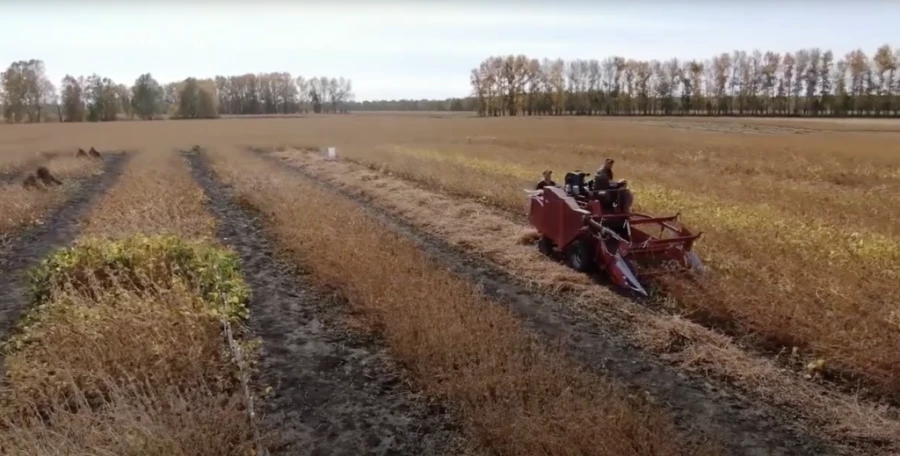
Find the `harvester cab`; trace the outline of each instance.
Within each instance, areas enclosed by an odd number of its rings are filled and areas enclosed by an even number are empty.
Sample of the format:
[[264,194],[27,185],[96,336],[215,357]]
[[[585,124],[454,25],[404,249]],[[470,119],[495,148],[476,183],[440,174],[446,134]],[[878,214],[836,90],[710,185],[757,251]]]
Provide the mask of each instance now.
[[611,189],[598,192],[585,182],[586,173],[575,171],[566,174],[564,188],[546,187],[537,191],[526,191],[529,195],[528,217],[531,224],[540,234],[539,249],[548,256],[557,251],[562,253],[568,265],[579,272],[586,272],[595,269],[605,270],[616,285],[646,296],[646,291],[637,276],[634,264],[666,265],[645,274],[649,277],[663,272],[686,271],[702,272],[704,266],[691,248],[701,234],[693,234],[677,221],[678,216],[655,217],[631,211],[630,202],[623,204],[620,195],[622,189]]

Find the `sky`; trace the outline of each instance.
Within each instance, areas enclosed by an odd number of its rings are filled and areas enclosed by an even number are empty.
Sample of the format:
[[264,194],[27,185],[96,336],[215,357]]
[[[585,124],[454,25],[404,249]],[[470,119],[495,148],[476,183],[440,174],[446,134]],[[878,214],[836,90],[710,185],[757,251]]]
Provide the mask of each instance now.
[[532,58],[601,59],[615,54],[634,59],[703,59],[736,49],[786,52],[809,47],[831,49],[837,56],[859,47],[871,55],[883,43],[900,46],[900,1],[765,0],[745,1],[558,0],[426,1],[333,0],[329,2],[273,0],[240,1],[162,0],[142,2],[87,0],[52,1],[46,0],[0,2],[0,67],[17,60],[42,59],[55,85],[67,74],[87,76],[96,73],[130,85],[140,74],[149,72],[162,83],[196,77],[277,71],[306,76],[350,77],[357,100],[443,98],[470,95],[469,72],[489,55],[525,54]]

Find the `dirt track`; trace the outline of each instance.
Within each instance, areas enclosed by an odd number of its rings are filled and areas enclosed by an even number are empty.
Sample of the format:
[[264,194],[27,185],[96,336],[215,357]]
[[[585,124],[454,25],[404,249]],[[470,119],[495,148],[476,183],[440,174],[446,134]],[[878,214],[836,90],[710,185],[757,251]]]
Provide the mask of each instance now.
[[76,238],[80,230],[79,220],[85,216],[98,196],[114,185],[131,155],[125,154],[110,154],[105,159],[102,175],[88,177],[79,181],[77,187],[64,205],[58,208],[40,224],[29,228],[7,240],[6,245],[0,246],[0,340],[5,340],[10,330],[18,319],[21,309],[27,298],[28,286],[26,281],[28,269],[36,265],[54,249],[66,246]]
[[[401,219],[370,204],[360,195],[323,184],[321,188],[357,201],[368,213],[414,242],[434,259],[481,287],[485,294],[506,305],[524,320],[531,329],[553,345],[560,344],[579,362],[605,375],[609,376],[666,405],[672,412],[680,429],[688,439],[715,437],[724,443],[728,455],[762,455],[839,454],[837,450],[793,425],[797,419],[789,410],[779,409],[754,402],[730,386],[702,378],[693,378],[647,354],[623,338],[613,326],[602,326],[594,321],[586,321],[552,297],[528,290],[524,285],[486,262],[473,258],[439,239],[424,233]],[[300,167],[288,164],[301,175],[322,184]],[[266,155],[275,166],[283,167],[286,163]]]
[[246,279],[254,292],[250,305],[252,332],[263,340],[261,359],[262,382],[274,388],[274,395],[267,405],[264,428],[279,431],[284,439],[276,452],[280,454],[335,455],[450,455],[461,451],[461,440],[448,413],[436,406],[429,406],[405,388],[385,352],[373,341],[350,332],[342,324],[345,309],[342,303],[314,288],[302,274],[275,259],[275,251],[262,231],[255,215],[232,200],[226,188],[217,182],[204,161],[195,154],[188,154],[193,173],[209,198],[210,209],[219,221],[219,235],[222,241],[236,250],[241,258]]

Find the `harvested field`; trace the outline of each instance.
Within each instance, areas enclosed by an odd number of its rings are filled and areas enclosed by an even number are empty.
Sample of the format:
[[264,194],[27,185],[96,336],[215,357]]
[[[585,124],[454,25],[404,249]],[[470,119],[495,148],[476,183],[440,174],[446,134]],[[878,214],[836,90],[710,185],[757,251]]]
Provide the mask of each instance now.
[[[665,284],[669,295],[698,321],[720,328],[769,353],[796,348],[804,364],[822,358],[825,373],[836,380],[868,386],[872,392],[891,397],[898,391],[897,361],[882,348],[900,346],[896,285],[900,272],[900,233],[894,221],[900,214],[900,163],[897,159],[899,143],[888,135],[840,134],[830,132],[808,137],[774,138],[665,130],[624,123],[571,119],[527,120],[536,126],[530,131],[513,130],[515,122],[498,120],[492,136],[483,135],[474,127],[458,136],[448,135],[426,141],[415,139],[371,147],[351,143],[342,149],[343,156],[428,185],[432,189],[476,199],[521,214],[524,206],[522,188],[531,188],[542,170],[595,169],[605,156],[616,157],[636,194],[638,208],[651,213],[681,213],[687,225],[705,233],[698,250],[717,275],[703,290],[679,283]],[[541,123],[556,123],[557,129],[539,127]],[[410,126],[420,136],[425,128]],[[491,121],[473,126],[485,128]]]
[[[4,454],[109,454],[242,455],[267,449],[275,454],[829,454],[900,454],[900,354],[900,228],[900,128],[896,123],[821,119],[581,118],[477,118],[429,113],[53,125],[2,127],[0,146],[0,271],[5,375],[0,393],[0,451]],[[607,157],[616,158],[616,178],[627,178],[641,210],[655,214],[679,212],[690,228],[705,232],[696,247],[712,273],[699,282],[662,278],[652,299],[635,300],[538,254],[524,217],[523,188],[533,188],[542,169],[593,171]],[[65,183],[39,193],[21,189],[23,174],[43,163]],[[73,151],[92,144],[104,154],[104,162],[75,159]],[[326,161],[314,151],[336,145],[340,161]],[[181,154],[199,143],[201,154]]]
[[[518,321],[498,307],[486,302],[467,283],[452,276],[423,256],[415,245],[405,241],[364,215],[350,202],[324,193],[296,177],[263,163],[257,158],[211,153],[218,174],[236,188],[238,198],[265,214],[276,237],[297,261],[304,261],[312,268],[314,276],[325,285],[336,287],[362,314],[363,321],[383,335],[392,353],[409,369],[413,379],[428,393],[445,400],[455,408],[478,445],[491,453],[504,454],[715,454],[709,447],[692,445],[690,434],[677,440],[672,424],[661,412],[601,379],[587,375],[539,345],[521,330]],[[323,233],[344,233],[341,243],[316,243]],[[752,454],[758,442],[748,442],[735,454]],[[297,229],[307,225],[315,229]]]
[[[707,329],[680,316],[659,312],[624,299],[589,278],[558,264],[548,264],[532,245],[521,242],[527,231],[505,213],[472,201],[461,201],[353,164],[331,162],[296,150],[272,154],[281,163],[296,166],[304,175],[337,189],[386,214],[395,214],[394,223],[409,224],[415,238],[432,232],[436,239],[425,242],[427,251],[440,238],[471,257],[463,261],[463,273],[481,286],[498,280],[496,274],[508,274],[533,292],[500,292],[551,337],[574,340],[572,350],[586,362],[608,371],[617,370],[601,346],[616,353],[609,334],[602,336],[606,344],[595,341],[598,325],[608,332],[632,335],[632,342],[659,353],[680,368],[724,379],[777,406],[787,406],[781,413],[808,418],[810,426],[829,430],[834,440],[851,445],[869,442],[898,444],[897,437],[900,425],[894,412],[885,413],[879,405],[862,403],[853,395],[838,394],[781,368],[776,361],[759,357],[745,351],[731,338]],[[558,296],[561,305],[554,315],[535,315],[535,305],[521,304],[521,295],[534,295],[534,290]],[[632,361],[619,373],[633,382],[655,381],[666,374],[645,366],[638,369],[634,352],[617,355]],[[747,406],[725,389],[713,401],[722,405],[733,401],[736,410]],[[685,414],[702,404],[685,391],[670,395],[684,400]],[[554,325],[562,317],[581,322],[570,327]],[[554,298],[546,296],[539,306],[549,308]],[[492,266],[479,266],[476,258],[487,259]],[[671,407],[678,407],[678,400],[669,399]],[[653,391],[654,386],[643,383],[642,388]],[[602,364],[597,360],[601,352],[605,354]],[[447,252],[438,252],[437,256],[447,258]],[[671,388],[678,381],[663,383]],[[699,418],[683,419],[694,424]],[[758,422],[749,426],[765,426]]]
[[425,455],[463,454],[465,448],[446,413],[436,404],[429,407],[405,389],[383,350],[370,340],[348,332],[341,320],[344,312],[336,298],[316,289],[303,277],[294,277],[294,268],[279,262],[261,230],[255,214],[240,206],[213,178],[205,162],[194,154],[191,159],[195,175],[209,196],[211,210],[221,222],[219,232],[222,239],[235,248],[249,271],[247,278],[256,295],[250,304],[254,314],[251,330],[262,338],[261,370],[265,383],[273,386],[275,395],[269,404],[268,427],[281,431],[277,447],[281,454],[392,454]]

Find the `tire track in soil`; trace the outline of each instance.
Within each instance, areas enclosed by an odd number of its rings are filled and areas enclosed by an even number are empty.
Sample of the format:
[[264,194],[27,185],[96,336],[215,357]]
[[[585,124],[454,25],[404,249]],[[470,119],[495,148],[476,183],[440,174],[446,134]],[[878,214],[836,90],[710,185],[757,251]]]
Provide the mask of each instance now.
[[266,402],[264,425],[267,431],[278,433],[283,440],[275,451],[279,454],[326,455],[445,455],[463,452],[463,441],[449,413],[438,406],[428,404],[405,388],[385,352],[373,339],[348,331],[341,322],[346,310],[342,303],[316,289],[297,270],[275,259],[275,250],[262,230],[256,214],[236,203],[230,194],[230,188],[217,180],[205,160],[194,153],[186,153],[194,176],[207,195],[209,208],[218,220],[220,239],[239,253],[245,277],[252,289],[250,308],[250,328],[252,333],[263,340],[260,356],[261,382],[274,388],[274,396]]
[[[797,425],[799,415],[790,410],[761,403],[730,385],[681,371],[641,349],[621,334],[618,328],[581,317],[555,297],[530,289],[522,282],[484,260],[476,258],[441,239],[423,231],[403,219],[371,203],[365,195],[332,186],[318,179],[301,165],[288,164],[287,168],[318,186],[321,190],[342,196],[356,202],[365,212],[413,242],[428,255],[458,275],[469,280],[487,296],[505,305],[524,321],[527,327],[553,346],[560,346],[577,361],[602,375],[612,378],[642,394],[648,393],[653,401],[667,407],[686,439],[715,439],[723,444],[728,455],[760,456],[765,455],[834,455],[843,453]],[[255,152],[277,167],[285,168],[285,162],[264,153]]]
[[80,220],[88,213],[94,201],[116,183],[131,155],[125,153],[106,156],[100,176],[90,176],[77,180],[78,186],[63,205],[53,210],[49,216],[43,220],[41,224],[30,227],[6,240],[4,246],[0,248],[0,340],[5,340],[19,318],[21,310],[27,299],[28,288],[27,273],[30,268],[36,265],[54,249],[69,245],[80,233]]

